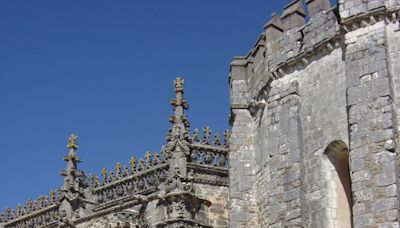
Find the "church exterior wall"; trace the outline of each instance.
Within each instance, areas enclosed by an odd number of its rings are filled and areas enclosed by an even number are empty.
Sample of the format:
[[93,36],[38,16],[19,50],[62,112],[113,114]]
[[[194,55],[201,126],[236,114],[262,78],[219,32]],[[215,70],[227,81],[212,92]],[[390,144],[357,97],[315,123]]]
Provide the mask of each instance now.
[[[399,59],[399,23],[396,11],[400,5],[394,1],[339,1],[338,9],[325,9],[314,14],[306,24],[288,28],[278,15],[273,15],[254,47],[246,57],[235,57],[231,65],[231,122],[232,126],[231,147],[230,193],[230,227],[282,227],[291,226],[314,227],[344,227],[339,215],[332,175],[325,152],[331,142],[340,141],[350,152],[350,169],[352,196],[352,220],[348,227],[399,227],[398,155],[397,148],[399,84],[397,63]],[[322,3],[326,1],[307,1],[308,5]],[[295,11],[301,15],[302,9],[298,7]],[[292,6],[288,6],[285,11],[290,10]]]
[[[102,176],[88,175],[77,169],[77,137],[73,133],[68,142],[67,169],[63,171],[64,185],[57,190],[26,205],[0,213],[0,227],[9,228],[32,227],[96,227],[205,227],[257,227],[374,228],[389,228],[400,227],[400,161],[399,157],[400,83],[400,0],[338,0],[337,6],[331,8],[329,0],[294,0],[285,6],[282,15],[273,14],[248,56],[235,57],[230,68],[230,114],[231,133],[226,131],[222,137],[218,134],[212,136],[210,127],[204,127],[201,135],[197,129],[190,131],[188,118],[184,112],[189,106],[183,95],[183,79],[175,79],[175,98],[171,102],[175,114],[169,118],[172,125],[160,154],[147,152],[144,159],[132,158],[125,167],[118,163],[113,170],[102,169]],[[310,17],[306,23],[307,10]]]

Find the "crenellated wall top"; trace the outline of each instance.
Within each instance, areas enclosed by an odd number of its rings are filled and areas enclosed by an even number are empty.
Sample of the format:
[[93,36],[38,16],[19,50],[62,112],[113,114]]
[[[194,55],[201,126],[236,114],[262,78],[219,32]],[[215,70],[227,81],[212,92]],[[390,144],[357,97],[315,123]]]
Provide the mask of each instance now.
[[[339,0],[336,7],[331,5],[329,0],[294,0],[285,6],[282,15],[274,13],[264,27],[263,31],[252,49],[247,56],[235,57],[231,63],[230,78],[231,87],[235,84],[235,91],[231,91],[231,108],[248,108],[252,101],[256,100],[262,90],[267,84],[275,79],[280,78],[299,68],[305,67],[323,53],[328,54],[334,49],[344,47],[343,38],[345,33],[361,27],[370,25],[383,20],[390,21],[399,19],[400,2],[391,0],[367,1]],[[244,84],[240,82],[233,82],[244,80]],[[308,17],[308,21],[304,20]]]

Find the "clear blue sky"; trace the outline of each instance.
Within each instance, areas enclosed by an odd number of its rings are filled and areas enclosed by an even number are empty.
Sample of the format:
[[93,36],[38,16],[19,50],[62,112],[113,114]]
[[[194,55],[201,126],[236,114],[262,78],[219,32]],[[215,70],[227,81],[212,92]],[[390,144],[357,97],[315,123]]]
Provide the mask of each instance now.
[[18,0],[0,0],[0,148],[1,154],[0,177],[0,210],[24,203],[30,198],[35,199],[42,194],[48,194],[49,190],[61,186],[63,181],[59,173],[66,165],[62,158],[67,152],[66,147],[68,136],[75,131],[79,137],[79,154],[84,161],[79,167],[87,173],[93,172],[99,174],[102,167],[110,169],[118,162],[127,164],[132,155],[142,157],[146,150],[158,151],[165,142],[165,136],[169,126],[168,118],[172,111],[168,101],[173,97],[173,79],[179,75],[185,78],[185,94],[190,106],[188,113],[192,129],[210,125],[214,131],[221,132],[228,127],[229,103],[229,87],[228,83],[229,65],[234,55],[246,55],[262,31],[263,26],[273,11],[282,12],[282,8],[288,1],[255,0],[251,1],[240,0],[218,1],[213,0],[193,1],[182,0],[170,1],[87,0],[83,1],[49,0],[24,1]]

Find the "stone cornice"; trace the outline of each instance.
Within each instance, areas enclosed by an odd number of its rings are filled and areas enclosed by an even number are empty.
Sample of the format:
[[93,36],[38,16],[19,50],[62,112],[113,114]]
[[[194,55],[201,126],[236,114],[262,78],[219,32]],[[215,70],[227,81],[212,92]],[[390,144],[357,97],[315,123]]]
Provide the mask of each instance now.
[[372,25],[376,23],[384,20],[385,22],[389,23],[399,19],[399,15],[400,5],[399,7],[395,7],[388,9],[387,8],[382,6],[373,10],[363,13],[358,14],[345,19],[341,22],[342,27],[345,32],[350,32],[360,28]]

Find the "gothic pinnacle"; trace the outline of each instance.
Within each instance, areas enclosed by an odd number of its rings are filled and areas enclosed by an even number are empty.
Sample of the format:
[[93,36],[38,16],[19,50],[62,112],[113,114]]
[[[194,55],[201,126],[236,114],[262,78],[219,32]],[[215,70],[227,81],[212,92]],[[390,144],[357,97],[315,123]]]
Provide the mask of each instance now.
[[77,148],[78,150],[77,139],[78,137],[77,136],[74,132],[73,134],[71,134],[68,140],[67,148],[69,149],[69,155],[75,155],[75,152]]
[[176,134],[176,132],[175,128],[186,129],[189,127],[189,122],[184,112],[184,110],[189,108],[189,106],[187,102],[183,96],[184,92],[183,88],[184,82],[183,78],[177,77],[174,81],[175,93],[176,97],[169,102],[173,106],[174,110],[174,115],[170,116],[170,121],[173,125],[172,132]]
[[70,173],[76,171],[77,167],[77,163],[81,162],[80,158],[76,155],[76,151],[78,147],[77,140],[78,138],[76,134],[71,134],[68,140],[67,148],[69,149],[68,155],[66,156],[64,156],[64,161],[66,161],[68,162],[66,170],[62,172],[62,175],[65,176],[70,175]]
[[170,102],[173,107],[175,111],[175,113],[174,118],[176,122],[178,117],[179,118],[183,116],[184,114],[184,109],[188,109],[189,106],[187,102],[183,96],[184,92],[183,87],[184,83],[184,79],[177,77],[174,81],[176,98],[171,100],[171,102]]

